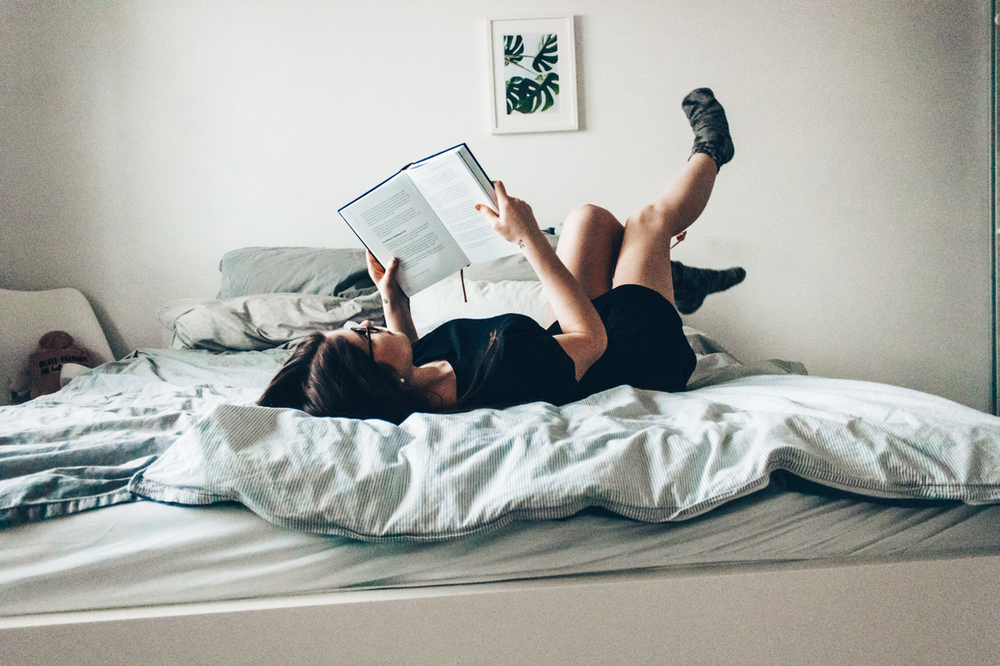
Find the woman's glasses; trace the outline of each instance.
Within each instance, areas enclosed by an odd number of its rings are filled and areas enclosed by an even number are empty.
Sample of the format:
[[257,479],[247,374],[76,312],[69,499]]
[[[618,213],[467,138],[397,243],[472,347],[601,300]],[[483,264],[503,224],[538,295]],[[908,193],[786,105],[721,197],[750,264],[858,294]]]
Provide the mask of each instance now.
[[378,330],[376,328],[369,326],[361,326],[359,327],[351,327],[349,330],[358,334],[368,342],[369,354],[373,362],[375,362],[373,350],[372,333]]

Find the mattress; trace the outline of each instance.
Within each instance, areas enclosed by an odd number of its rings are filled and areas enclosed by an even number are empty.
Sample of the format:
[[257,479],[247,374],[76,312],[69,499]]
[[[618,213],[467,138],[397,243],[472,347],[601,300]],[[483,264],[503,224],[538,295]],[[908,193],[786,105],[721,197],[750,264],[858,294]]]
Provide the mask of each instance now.
[[186,507],[146,501],[124,504],[5,529],[0,557],[0,616],[304,595],[345,591],[449,585],[560,577],[599,573],[665,571],[688,572],[719,566],[743,567],[781,563],[857,564],[925,558],[950,558],[1000,552],[1000,506],[943,501],[868,500],[811,485],[794,477],[777,475],[770,487],[687,521],[656,524],[634,521],[591,509],[564,520],[515,522],[488,534],[439,543],[372,543],[275,527],[238,504]]

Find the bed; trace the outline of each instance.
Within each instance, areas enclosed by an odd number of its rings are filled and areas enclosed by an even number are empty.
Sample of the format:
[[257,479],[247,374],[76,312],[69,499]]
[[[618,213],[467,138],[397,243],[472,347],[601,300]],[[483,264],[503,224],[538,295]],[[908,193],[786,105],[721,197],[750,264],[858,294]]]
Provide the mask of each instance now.
[[[76,378],[61,391],[0,413],[0,663],[328,663],[332,662],[759,663],[996,663],[1000,651],[1000,419],[933,396],[874,383],[810,377],[800,363],[778,360],[741,362],[704,331],[685,329],[699,362],[686,394],[669,395],[621,387],[559,409],[545,404],[411,419],[401,425],[314,418],[252,405],[302,332],[381,316],[358,250],[244,248],[223,257],[218,297],[171,302],[158,313],[170,336],[161,349],[144,349]],[[470,268],[464,277],[468,303],[456,276],[413,298],[415,321],[421,332],[447,318],[518,311],[541,320],[545,305],[539,284],[517,257]]]

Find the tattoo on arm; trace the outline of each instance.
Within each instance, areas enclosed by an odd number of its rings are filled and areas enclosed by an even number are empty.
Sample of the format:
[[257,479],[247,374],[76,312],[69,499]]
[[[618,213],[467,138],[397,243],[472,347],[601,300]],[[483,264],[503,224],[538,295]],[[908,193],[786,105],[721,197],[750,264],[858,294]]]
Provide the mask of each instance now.
[[525,243],[523,239],[519,239],[517,242],[517,244],[520,249],[524,249],[525,247]]

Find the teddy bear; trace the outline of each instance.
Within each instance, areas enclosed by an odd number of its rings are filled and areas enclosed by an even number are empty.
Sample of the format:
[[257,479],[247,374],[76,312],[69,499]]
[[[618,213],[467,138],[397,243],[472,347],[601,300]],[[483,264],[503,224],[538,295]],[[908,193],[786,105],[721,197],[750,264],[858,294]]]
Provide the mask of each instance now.
[[64,364],[71,363],[93,368],[87,349],[74,345],[74,339],[70,334],[63,331],[50,331],[39,339],[39,348],[29,355],[30,399],[58,391],[61,387],[61,372]]

